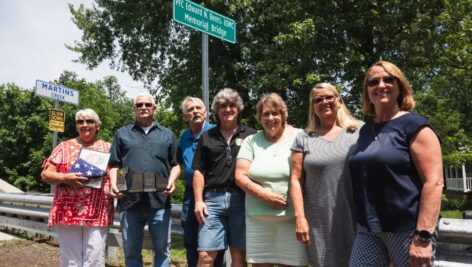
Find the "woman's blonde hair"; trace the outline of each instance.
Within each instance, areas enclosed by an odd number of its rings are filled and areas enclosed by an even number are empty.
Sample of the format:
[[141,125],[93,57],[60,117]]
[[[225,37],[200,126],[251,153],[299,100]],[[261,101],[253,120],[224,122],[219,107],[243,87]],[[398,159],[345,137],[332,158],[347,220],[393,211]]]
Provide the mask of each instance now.
[[315,114],[314,109],[314,100],[315,91],[319,89],[327,89],[333,93],[336,100],[339,104],[339,108],[337,112],[336,125],[342,128],[346,129],[350,131],[355,131],[359,126],[357,121],[351,114],[347,108],[344,102],[342,97],[336,87],[329,83],[317,83],[313,88],[310,93],[309,106],[309,111],[308,118],[309,116],[308,125],[306,131],[310,134],[316,133],[321,126],[321,122],[319,117]]
[[400,110],[405,111],[412,111],[415,106],[415,101],[413,97],[413,91],[408,81],[402,71],[394,64],[390,62],[386,61],[379,61],[370,66],[370,67],[367,71],[363,81],[363,86],[362,109],[363,113],[369,116],[374,117],[375,115],[375,111],[374,107],[369,98],[368,91],[368,84],[370,73],[374,67],[380,66],[390,75],[394,77],[398,83],[399,87],[399,95],[397,100],[397,104]]

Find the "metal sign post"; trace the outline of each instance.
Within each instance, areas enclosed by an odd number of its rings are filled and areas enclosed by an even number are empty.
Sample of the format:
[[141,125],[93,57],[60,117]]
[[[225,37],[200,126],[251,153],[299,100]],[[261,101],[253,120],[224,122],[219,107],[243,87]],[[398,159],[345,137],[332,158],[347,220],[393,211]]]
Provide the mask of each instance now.
[[[54,149],[57,145],[58,139],[58,133],[59,132],[55,131],[53,133],[53,142],[52,147],[53,151]],[[60,101],[56,100],[54,102],[54,108],[57,109],[59,108],[59,102]]]
[[[39,96],[54,99],[54,108],[59,110],[59,101],[64,102],[70,103],[75,105],[79,105],[79,91],[72,89],[64,87],[60,85],[50,83],[39,80],[36,80],[35,94]],[[58,132],[56,128],[53,133],[53,137],[52,150],[57,146],[58,138]],[[54,185],[51,185],[51,193],[55,192]]]
[[[177,22],[202,32],[202,96],[206,109],[209,110],[209,92],[208,49],[208,34],[231,43],[236,43],[236,22],[232,19],[188,0],[173,0],[173,19]],[[208,120],[208,114],[206,119]]]
[[[207,111],[209,111],[209,83],[208,62],[208,34],[204,33],[202,33],[202,93],[203,101],[205,105]],[[208,121],[209,119],[209,112],[207,112],[206,120]]]

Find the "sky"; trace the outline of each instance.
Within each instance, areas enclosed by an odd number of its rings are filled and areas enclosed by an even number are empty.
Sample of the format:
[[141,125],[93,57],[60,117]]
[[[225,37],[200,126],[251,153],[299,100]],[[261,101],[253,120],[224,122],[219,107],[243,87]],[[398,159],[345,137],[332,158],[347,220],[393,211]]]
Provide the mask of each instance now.
[[86,7],[92,7],[93,0],[0,0],[0,84],[13,83],[22,88],[31,89],[35,87],[35,80],[50,82],[59,78],[61,73],[65,70],[77,73],[79,78],[83,78],[90,82],[98,81],[109,75],[116,76],[121,87],[129,97],[133,98],[138,93],[144,90],[142,83],[135,82],[128,74],[110,69],[107,62],[103,63],[93,70],[88,70],[84,64],[72,62],[79,58],[79,54],[66,48],[64,44],[73,45],[75,41],[80,41],[82,33],[72,21],[68,5],[70,3],[77,7],[82,3]]

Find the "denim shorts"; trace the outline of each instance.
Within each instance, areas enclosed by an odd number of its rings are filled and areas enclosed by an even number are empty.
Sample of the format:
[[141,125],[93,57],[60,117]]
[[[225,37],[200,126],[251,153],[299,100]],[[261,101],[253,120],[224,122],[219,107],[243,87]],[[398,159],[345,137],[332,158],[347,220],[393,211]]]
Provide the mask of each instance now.
[[204,224],[200,225],[198,243],[198,251],[213,251],[225,249],[228,247],[241,250],[245,250],[245,193],[239,190],[222,192],[217,190],[209,190],[204,193],[204,201],[209,211]]

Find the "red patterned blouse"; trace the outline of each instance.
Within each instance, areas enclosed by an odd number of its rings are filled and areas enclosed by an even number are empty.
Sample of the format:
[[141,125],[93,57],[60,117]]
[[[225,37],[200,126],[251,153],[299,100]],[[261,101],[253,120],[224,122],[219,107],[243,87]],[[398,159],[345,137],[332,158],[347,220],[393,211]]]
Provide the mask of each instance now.
[[[109,188],[110,180],[108,174],[103,179],[101,187],[99,189],[88,187],[78,188],[74,188],[66,184],[58,184],[55,191],[53,203],[50,213],[48,223],[49,227],[59,224],[72,225],[78,225],[92,227],[103,227],[112,225],[114,213],[113,200],[109,195]],[[82,146],[74,139],[70,139],[59,144],[54,150],[48,159],[43,162],[43,170],[50,164],[54,165],[59,173],[67,173],[72,165],[77,159]],[[104,152],[109,152],[110,143],[98,139],[93,145],[86,148],[92,150]]]

